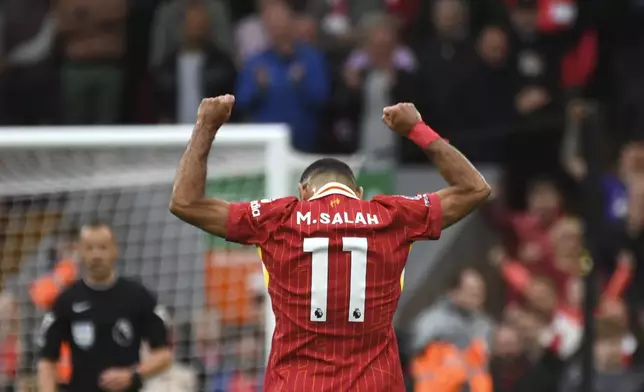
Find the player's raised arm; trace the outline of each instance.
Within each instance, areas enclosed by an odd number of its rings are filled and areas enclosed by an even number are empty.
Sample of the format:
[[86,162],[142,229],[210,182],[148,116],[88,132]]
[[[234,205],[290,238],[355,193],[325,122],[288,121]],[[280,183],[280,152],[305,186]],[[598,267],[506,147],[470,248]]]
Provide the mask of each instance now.
[[421,148],[437,167],[449,186],[445,189],[439,190],[436,194],[440,200],[442,213],[442,227],[446,228],[462,219],[489,196],[491,189],[481,174],[460,152],[445,141],[435,132],[423,122],[421,117],[413,104],[409,103],[400,103],[394,106],[386,107],[383,111],[383,120],[387,126],[397,133],[412,140]]
[[222,237],[226,237],[226,227],[229,211],[229,203],[223,200],[206,197],[205,192],[205,186],[207,167],[207,161],[211,146],[218,130],[228,119],[231,113],[235,98],[230,94],[213,98],[207,98],[202,101],[199,107],[197,121],[188,145],[181,159],[176,175],[169,209],[175,216],[188,223],[215,235]]

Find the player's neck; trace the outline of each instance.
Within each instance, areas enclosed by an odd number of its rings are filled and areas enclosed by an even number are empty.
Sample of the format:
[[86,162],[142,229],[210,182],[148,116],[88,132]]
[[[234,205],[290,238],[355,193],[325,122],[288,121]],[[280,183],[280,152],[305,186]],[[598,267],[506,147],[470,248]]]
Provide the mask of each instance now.
[[95,278],[88,275],[83,278],[83,280],[87,286],[93,289],[98,290],[105,290],[113,286],[116,281],[117,277],[116,273],[112,272],[108,277],[104,278]]
[[326,175],[322,174],[315,177],[311,182],[317,191],[315,192],[320,192],[323,188],[327,188],[337,186],[345,188],[353,193],[356,193],[353,189],[353,185],[349,183],[347,179],[342,176],[332,175]]

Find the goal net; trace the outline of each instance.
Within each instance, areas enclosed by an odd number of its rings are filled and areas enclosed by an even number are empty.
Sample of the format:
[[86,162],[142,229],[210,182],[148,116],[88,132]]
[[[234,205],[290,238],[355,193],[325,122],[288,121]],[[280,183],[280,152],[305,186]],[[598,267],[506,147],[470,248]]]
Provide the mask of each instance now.
[[[73,246],[75,232],[82,223],[98,219],[113,226],[121,249],[117,268],[122,275],[138,278],[158,294],[159,302],[167,308],[177,358],[202,380],[200,390],[212,390],[213,383],[223,382],[235,371],[240,371],[247,381],[261,377],[273,327],[262,271],[256,251],[209,236],[172,216],[167,209],[176,167],[191,132],[190,126],[117,127],[30,129],[0,129],[0,235],[2,296],[0,300],[1,342],[17,342],[13,350],[19,374],[32,374],[35,350],[34,338],[46,306],[34,293],[37,282],[51,278],[61,287],[79,272]],[[240,125],[224,128],[218,136],[209,160],[207,193],[229,200],[251,200],[295,194],[297,178],[304,167],[318,157],[294,153],[289,147],[287,130],[281,125]],[[366,172],[363,177],[368,193],[389,192],[390,180],[387,171]],[[360,161],[355,157],[348,162],[355,164]]]

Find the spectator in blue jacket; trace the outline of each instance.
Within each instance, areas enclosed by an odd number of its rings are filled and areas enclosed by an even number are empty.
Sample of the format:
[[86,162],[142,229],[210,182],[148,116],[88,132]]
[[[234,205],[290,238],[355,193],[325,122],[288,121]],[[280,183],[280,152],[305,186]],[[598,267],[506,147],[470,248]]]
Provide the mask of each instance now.
[[278,2],[266,8],[261,14],[271,42],[269,49],[250,57],[243,67],[238,79],[236,98],[236,104],[246,115],[248,121],[262,123],[285,123],[290,126],[293,146],[301,151],[315,152],[318,142],[318,127],[329,93],[329,83],[323,55],[320,51],[310,45],[296,42],[293,26],[295,21],[292,11],[284,4]]

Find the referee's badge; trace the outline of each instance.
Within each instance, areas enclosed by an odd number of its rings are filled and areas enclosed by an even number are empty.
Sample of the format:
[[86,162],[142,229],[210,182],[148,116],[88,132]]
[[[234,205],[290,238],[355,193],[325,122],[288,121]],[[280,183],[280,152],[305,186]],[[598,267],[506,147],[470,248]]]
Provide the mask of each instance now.
[[130,346],[133,342],[134,332],[132,325],[127,319],[122,318],[117,320],[112,330],[112,336],[114,341],[121,346],[124,347]]
[[71,327],[72,331],[72,335],[74,342],[79,348],[86,349],[90,348],[93,344],[95,339],[95,333],[94,326],[91,322],[87,321],[81,322],[74,322]]

